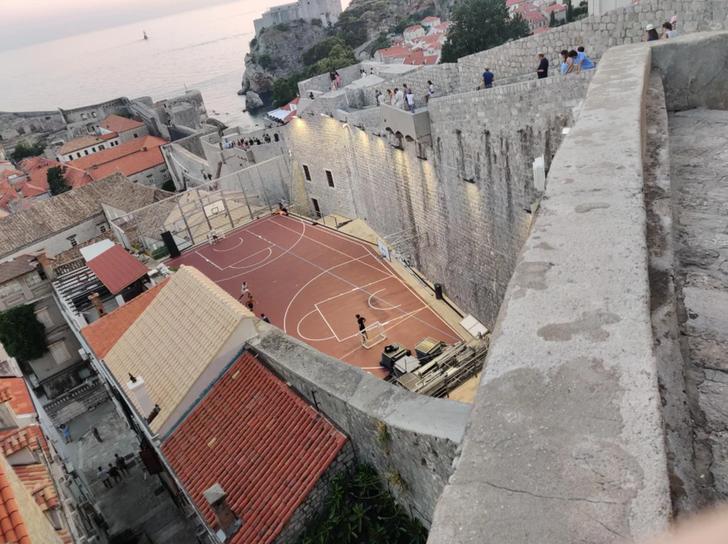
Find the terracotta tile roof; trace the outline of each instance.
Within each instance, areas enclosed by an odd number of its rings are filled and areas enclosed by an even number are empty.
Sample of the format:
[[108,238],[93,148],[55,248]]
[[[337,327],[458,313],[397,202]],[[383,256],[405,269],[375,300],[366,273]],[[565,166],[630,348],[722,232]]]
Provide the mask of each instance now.
[[37,201],[33,206],[0,219],[0,232],[4,233],[0,238],[0,259],[25,247],[71,227],[102,213],[102,203],[127,212],[132,211],[167,197],[169,193],[131,182],[122,175],[115,175],[106,179],[81,187],[46,200]]
[[56,508],[60,505],[58,496],[50,475],[45,465],[41,463],[36,463],[27,465],[15,465],[13,468],[16,474],[34,498],[36,502],[44,512],[50,509]]
[[0,284],[2,284],[36,270],[36,264],[35,257],[26,255],[19,256],[12,260],[0,264]]
[[131,255],[121,246],[115,245],[86,263],[87,265],[107,288],[111,294],[116,295],[131,284],[147,275],[149,270],[138,260]]
[[65,143],[58,151],[59,156],[67,154],[103,143],[118,136],[117,134],[104,134],[102,135],[91,135],[75,138]]
[[159,146],[169,143],[161,138],[151,136],[133,139],[118,146],[71,161],[68,164],[85,171],[95,179],[100,179],[108,176],[116,172],[129,176],[159,166],[165,162]]
[[382,57],[387,58],[404,58],[411,53],[410,48],[403,46],[396,46],[383,49],[377,51]]
[[424,31],[424,30],[421,25],[417,24],[419,25],[412,25],[406,28],[405,27],[404,33],[411,33],[415,32]]
[[[26,173],[29,178],[29,184],[37,190],[42,190],[43,194],[48,191],[47,172],[49,168],[59,166],[63,167],[63,173],[67,183],[72,188],[77,188],[92,182],[93,180],[86,172],[60,162],[42,157],[31,157],[20,162],[20,168]],[[24,193],[25,197],[29,195]]]
[[61,535],[56,532],[35,500],[4,456],[0,455],[0,542],[12,544],[59,544],[63,541]]
[[100,126],[106,129],[119,134],[124,132],[141,128],[145,126],[144,123],[131,119],[117,115],[111,114],[100,123]]
[[230,540],[231,544],[253,543],[264,544],[273,541],[344,446],[346,437],[267,369],[249,353],[245,353],[235,362],[162,446],[162,451],[210,526],[214,526],[214,516],[202,493],[216,482],[228,493],[228,504],[243,522],[242,527]]
[[[232,334],[250,314],[239,302],[194,267],[182,266],[108,352],[103,360],[125,390],[129,374],[143,378],[151,399],[161,407],[161,412],[150,425],[153,431],[158,432],[202,373],[219,354]],[[135,401],[127,389],[130,398]]]
[[33,451],[37,450],[41,447],[45,447],[45,441],[42,433],[38,425],[31,425],[26,427],[0,432],[0,453],[9,456],[22,450],[27,448]]
[[0,403],[5,402],[9,402],[12,409],[17,415],[30,414],[35,414],[36,412],[26,384],[22,377],[8,377],[6,378],[0,378]]
[[82,329],[82,333],[98,358],[104,358],[108,352],[128,329],[145,310],[169,280],[167,279],[161,283],[136,297],[107,315]]

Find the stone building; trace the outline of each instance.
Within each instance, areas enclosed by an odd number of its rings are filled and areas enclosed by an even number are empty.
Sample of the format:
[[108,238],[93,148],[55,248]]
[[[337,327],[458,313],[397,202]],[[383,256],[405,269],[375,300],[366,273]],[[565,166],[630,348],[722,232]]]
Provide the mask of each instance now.
[[255,33],[258,34],[264,29],[279,24],[283,24],[300,19],[311,21],[315,20],[320,21],[323,26],[327,27],[336,23],[342,10],[340,0],[299,0],[296,2],[275,6],[264,12],[260,18],[254,20]]

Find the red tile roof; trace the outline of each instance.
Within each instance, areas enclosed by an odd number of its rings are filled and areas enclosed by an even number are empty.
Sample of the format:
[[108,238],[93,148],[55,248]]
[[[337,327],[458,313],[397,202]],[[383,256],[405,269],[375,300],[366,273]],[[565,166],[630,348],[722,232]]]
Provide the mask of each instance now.
[[144,311],[166,284],[168,280],[164,280],[163,282],[139,295],[124,305],[82,329],[82,333],[98,358],[102,358],[106,355],[126,331]]
[[406,58],[406,56],[410,54],[410,50],[408,47],[400,46],[396,46],[383,49],[377,51],[382,57],[387,58]]
[[131,119],[117,115],[111,114],[100,123],[100,126],[106,129],[119,134],[123,132],[137,129],[144,127],[144,123]]
[[30,414],[35,414],[35,409],[25,382],[23,378],[17,377],[0,378],[0,403],[5,402],[9,402],[12,409],[17,415]]
[[[63,167],[64,176],[68,185],[74,189],[91,183],[94,180],[82,170],[75,168],[68,163],[64,165],[60,162],[42,157],[32,157],[20,161],[20,168],[28,175],[29,179],[30,190],[41,190],[43,194],[48,191],[47,172],[50,168],[59,166]],[[34,196],[24,191],[24,196]]]
[[552,12],[558,12],[567,11],[567,6],[563,4],[555,3],[543,8],[543,13],[548,14]]
[[10,482],[6,473],[6,463],[0,463],[0,540],[5,543],[32,544],[27,528],[23,519]]
[[144,265],[125,250],[122,246],[115,245],[86,263],[87,265],[107,288],[111,293],[115,295],[119,293],[125,288],[148,273],[148,269]]
[[344,446],[347,438],[268,370],[252,354],[246,353],[239,358],[162,445],[162,451],[210,526],[214,526],[214,516],[202,493],[217,482],[228,493],[228,504],[243,522],[242,527],[230,540],[230,544],[265,544],[273,541]]
[[25,465],[17,465],[13,466],[14,471],[34,498],[43,511],[59,507],[59,499],[55,487],[52,482],[50,474],[44,464],[40,463]]
[[159,166],[165,162],[159,147],[168,141],[152,136],[147,136],[140,138],[136,138],[112,148],[101,151],[69,162],[68,164],[74,167],[85,171],[95,180],[99,180],[109,176],[116,172],[120,172],[128,177],[134,174]]
[[24,449],[37,450],[41,447],[46,447],[44,438],[39,425],[31,425],[26,427],[0,432],[0,454],[4,454],[7,457]]
[[64,155],[100,144],[108,140],[118,137],[118,135],[114,133],[114,134],[85,135],[68,141],[58,150],[58,155]]

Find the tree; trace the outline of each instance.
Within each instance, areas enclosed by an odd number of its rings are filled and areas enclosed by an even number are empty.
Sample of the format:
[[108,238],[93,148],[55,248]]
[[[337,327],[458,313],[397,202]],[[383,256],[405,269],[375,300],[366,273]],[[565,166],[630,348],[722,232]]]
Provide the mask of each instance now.
[[39,142],[32,144],[24,140],[22,140],[16,144],[14,151],[11,154],[11,159],[17,162],[27,157],[38,156],[42,154],[45,148],[43,143]]
[[47,180],[50,192],[53,195],[57,195],[65,192],[71,189],[66,180],[64,174],[64,167],[60,166],[52,167],[47,170]]
[[272,98],[274,105],[278,107],[286,104],[292,100],[297,96],[298,90],[297,84],[298,80],[298,74],[294,74],[291,78],[279,78],[274,81],[272,87]]
[[526,22],[518,15],[512,18],[509,15],[508,10],[503,0],[465,0],[456,7],[452,19],[453,23],[448,31],[447,38],[442,50],[442,62],[454,62],[461,57],[498,46],[508,41],[526,37],[529,33],[529,28]]
[[0,313],[0,341],[9,355],[15,358],[20,362],[26,362],[40,357],[47,352],[47,344],[45,326],[37,320],[34,310],[33,305],[21,305]]
[[165,181],[161,188],[162,190],[170,192],[176,192],[176,188],[175,184],[173,180],[169,179],[169,180]]

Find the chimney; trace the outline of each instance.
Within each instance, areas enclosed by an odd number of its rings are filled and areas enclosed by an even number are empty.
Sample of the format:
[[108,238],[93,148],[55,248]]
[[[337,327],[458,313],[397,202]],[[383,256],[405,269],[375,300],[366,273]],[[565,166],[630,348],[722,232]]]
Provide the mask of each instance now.
[[203,492],[203,495],[212,508],[217,523],[219,527],[217,534],[218,539],[222,542],[225,542],[237,532],[242,525],[242,522],[236,515],[226,502],[227,494],[218,482]]
[[130,380],[127,384],[127,387],[134,399],[136,400],[142,416],[146,419],[150,416],[155,409],[155,404],[152,400],[147,389],[144,381],[141,376],[132,376],[130,373]]
[[96,309],[100,317],[105,316],[105,311],[103,307],[103,303],[100,296],[98,292],[93,292],[88,298]]

